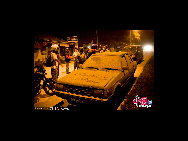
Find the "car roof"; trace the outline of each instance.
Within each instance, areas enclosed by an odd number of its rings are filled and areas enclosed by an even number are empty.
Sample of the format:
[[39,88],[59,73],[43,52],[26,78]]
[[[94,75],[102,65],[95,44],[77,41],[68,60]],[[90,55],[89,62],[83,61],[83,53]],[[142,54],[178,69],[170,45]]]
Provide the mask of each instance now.
[[141,45],[128,45],[131,46],[143,46]]
[[92,55],[95,56],[104,56],[102,55],[107,56],[121,56],[125,54],[128,54],[128,52],[104,52],[102,53],[97,53]]
[[142,47],[142,45],[128,45],[130,46],[126,46],[123,48],[134,47]]

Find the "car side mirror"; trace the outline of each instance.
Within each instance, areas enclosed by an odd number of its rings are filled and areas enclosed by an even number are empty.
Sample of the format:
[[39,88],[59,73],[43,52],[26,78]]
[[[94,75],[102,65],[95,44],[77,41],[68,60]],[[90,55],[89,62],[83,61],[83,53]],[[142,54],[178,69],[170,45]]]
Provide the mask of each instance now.
[[129,70],[129,67],[128,66],[124,66],[123,65],[122,70]]

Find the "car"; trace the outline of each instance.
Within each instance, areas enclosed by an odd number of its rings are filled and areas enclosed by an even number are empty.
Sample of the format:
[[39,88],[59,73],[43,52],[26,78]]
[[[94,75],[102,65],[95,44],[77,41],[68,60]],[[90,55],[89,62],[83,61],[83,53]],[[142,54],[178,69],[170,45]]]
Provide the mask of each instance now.
[[81,65],[80,69],[76,70],[69,74],[59,79],[55,87],[55,94],[65,99],[72,104],[84,104],[101,105],[113,108],[113,109],[117,107],[118,100],[121,91],[134,76],[135,71],[137,67],[137,63],[132,58],[132,57],[125,52],[106,52],[100,53],[93,54],[85,61],[83,65]]
[[122,49],[122,51],[127,52],[128,52],[128,54],[132,56],[133,60],[137,62],[137,64],[141,63],[143,60],[143,47],[140,45],[131,45],[124,47],[124,49]]

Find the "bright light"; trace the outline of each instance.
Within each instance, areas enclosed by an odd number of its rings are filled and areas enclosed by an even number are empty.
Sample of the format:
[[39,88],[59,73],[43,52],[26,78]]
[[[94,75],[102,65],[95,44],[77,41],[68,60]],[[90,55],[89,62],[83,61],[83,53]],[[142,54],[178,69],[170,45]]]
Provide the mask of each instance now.
[[144,45],[144,51],[152,51],[153,49],[154,48],[150,45],[146,45],[145,47]]
[[54,44],[50,47],[55,48],[59,47],[58,46],[57,44]]

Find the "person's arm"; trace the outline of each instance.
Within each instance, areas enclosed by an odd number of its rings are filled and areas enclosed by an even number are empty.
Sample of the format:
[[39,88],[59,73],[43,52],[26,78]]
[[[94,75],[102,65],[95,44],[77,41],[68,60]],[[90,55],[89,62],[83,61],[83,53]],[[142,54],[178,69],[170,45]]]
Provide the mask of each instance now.
[[75,51],[72,56],[75,57]]
[[61,63],[59,59],[55,59],[55,61],[56,61],[63,67],[64,67],[62,63]]
[[54,60],[57,61],[63,68],[63,65],[58,58],[57,54],[55,57],[54,55]]

